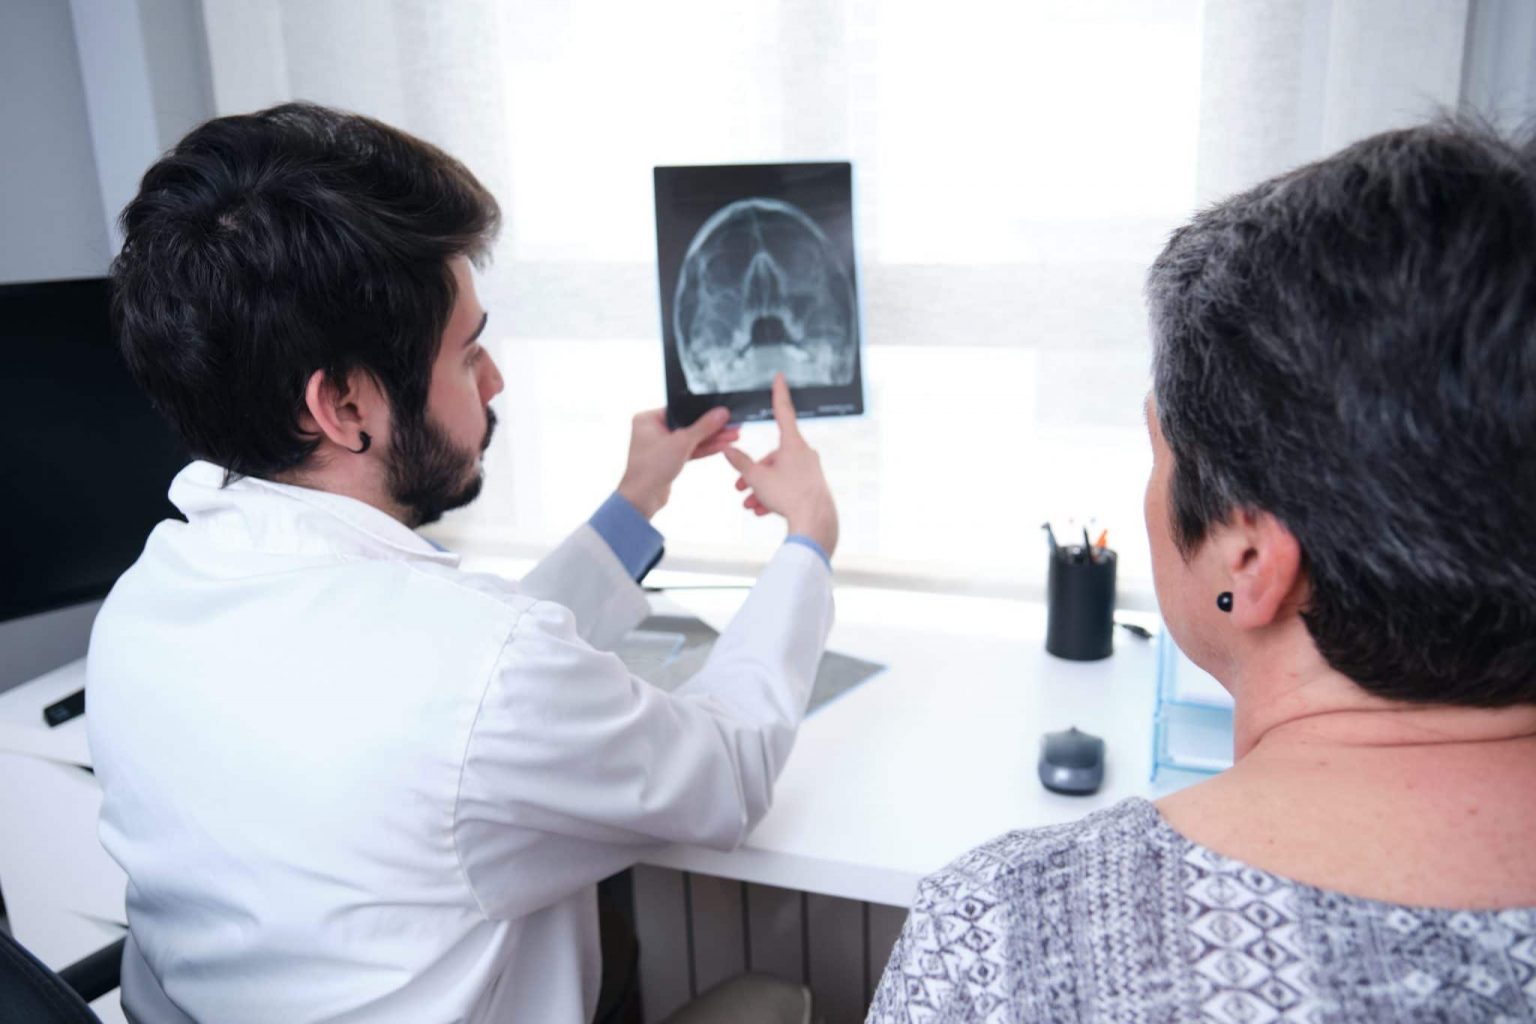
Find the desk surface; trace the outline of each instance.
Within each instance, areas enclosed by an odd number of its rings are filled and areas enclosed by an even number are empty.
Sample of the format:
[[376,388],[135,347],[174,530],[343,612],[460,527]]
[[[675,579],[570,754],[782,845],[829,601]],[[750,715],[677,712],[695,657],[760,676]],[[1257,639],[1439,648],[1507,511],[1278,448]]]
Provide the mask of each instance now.
[[[1044,652],[1045,610],[1041,604],[843,586],[836,591],[837,613],[828,648],[886,664],[889,668],[808,717],[775,791],[774,806],[740,849],[729,854],[680,844],[645,857],[647,863],[746,881],[891,905],[910,905],[918,880],[973,846],[1008,830],[1067,822],[1132,795],[1153,796],[1150,774],[1156,670],[1155,643],[1120,634],[1113,657],[1093,664],[1062,661]],[[1040,735],[1074,725],[1105,738],[1107,750],[1105,785],[1092,797],[1066,797],[1044,790],[1036,773]],[[673,591],[667,596],[720,628],[744,597],[740,591]]]
[[81,658],[0,694],[0,752],[22,754],[64,764],[88,766],[92,763],[88,747],[85,718],[77,717],[56,727],[48,728],[42,716],[42,709],[84,687],[85,683],[85,659]]
[[[1044,606],[1026,602],[840,586],[829,648],[889,666],[806,719],[775,793],[774,806],[741,848],[729,854],[680,844],[647,855],[647,863],[727,878],[884,904],[909,905],[919,879],[973,846],[1005,831],[1070,821],[1132,795],[1149,796],[1156,667],[1155,645],[1120,632],[1113,657],[1093,664],[1066,662],[1044,653]],[[0,694],[0,740],[5,747],[68,763],[89,764],[83,719],[53,730],[39,729],[38,707],[83,685],[82,661],[45,677],[22,693]],[[1065,797],[1045,791],[1035,775],[1040,735],[1074,725],[1105,738],[1108,750],[1104,786],[1092,797]],[[673,602],[721,629],[744,598],[746,590],[674,590],[656,602],[660,611]],[[498,559],[467,559],[467,567],[520,575],[524,563]],[[686,584],[730,582],[721,578],[659,572],[646,582]]]

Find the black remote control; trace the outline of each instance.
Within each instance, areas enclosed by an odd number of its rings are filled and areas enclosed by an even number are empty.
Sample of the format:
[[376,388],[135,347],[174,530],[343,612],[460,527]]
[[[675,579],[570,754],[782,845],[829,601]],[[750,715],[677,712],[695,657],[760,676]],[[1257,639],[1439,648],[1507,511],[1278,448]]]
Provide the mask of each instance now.
[[82,689],[46,707],[43,711],[43,716],[48,726],[55,727],[83,714],[85,710],[85,691]]

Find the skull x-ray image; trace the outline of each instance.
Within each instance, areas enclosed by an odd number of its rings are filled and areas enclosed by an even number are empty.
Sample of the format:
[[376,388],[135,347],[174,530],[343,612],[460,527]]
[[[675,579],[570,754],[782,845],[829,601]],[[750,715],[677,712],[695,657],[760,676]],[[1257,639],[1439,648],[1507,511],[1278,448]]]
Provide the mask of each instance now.
[[863,412],[858,305],[853,262],[850,165],[845,163],[656,168],[659,268],[670,418],[686,424],[717,403],[731,407],[734,421],[770,416],[769,388],[776,373],[784,373],[801,415],[842,415]]
[[683,264],[674,299],[673,329],[689,390],[697,395],[768,388],[775,373],[782,371],[791,387],[848,385],[852,380],[857,346],[857,323],[852,285],[826,235],[802,210],[782,200],[757,197],[733,202],[717,212],[695,235]]

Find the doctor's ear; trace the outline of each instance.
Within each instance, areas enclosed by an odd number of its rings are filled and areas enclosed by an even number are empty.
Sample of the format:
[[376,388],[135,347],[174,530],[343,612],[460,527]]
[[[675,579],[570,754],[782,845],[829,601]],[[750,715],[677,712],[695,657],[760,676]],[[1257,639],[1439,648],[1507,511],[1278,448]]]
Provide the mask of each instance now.
[[323,370],[314,370],[307,382],[304,395],[305,412],[299,425],[305,432],[322,435],[330,442],[355,454],[361,454],[369,450],[376,438],[386,434],[388,421],[388,404],[376,380],[364,371],[355,369],[343,375],[332,375]]
[[1241,509],[1234,512],[1230,521],[1213,532],[1210,541],[1214,544],[1230,595],[1230,620],[1236,627],[1249,629],[1266,627],[1288,614],[1289,609],[1299,606],[1306,587],[1299,542],[1283,523],[1269,512]]

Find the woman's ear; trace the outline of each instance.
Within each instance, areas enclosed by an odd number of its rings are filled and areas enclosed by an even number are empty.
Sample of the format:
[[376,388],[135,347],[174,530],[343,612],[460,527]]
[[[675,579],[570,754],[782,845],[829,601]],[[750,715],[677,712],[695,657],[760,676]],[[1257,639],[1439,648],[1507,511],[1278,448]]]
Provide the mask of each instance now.
[[1217,545],[1233,597],[1231,620],[1239,628],[1256,629],[1270,625],[1285,614],[1303,581],[1300,547],[1292,533],[1271,513],[1240,510],[1214,540]]
[[301,425],[306,431],[320,434],[333,444],[355,453],[367,450],[372,439],[382,439],[387,423],[386,403],[376,383],[371,376],[359,370],[352,371],[342,380],[334,379],[323,370],[316,370],[307,381],[304,395],[306,416],[301,418]]

